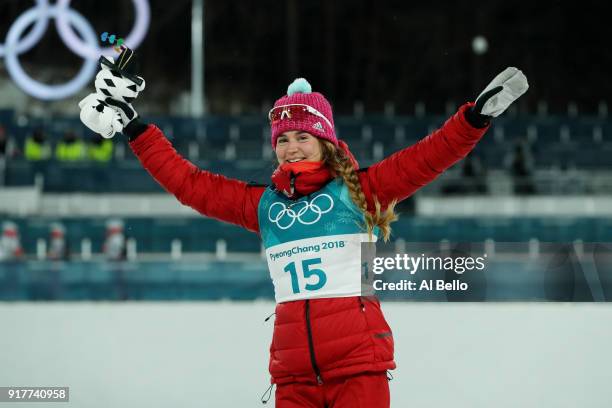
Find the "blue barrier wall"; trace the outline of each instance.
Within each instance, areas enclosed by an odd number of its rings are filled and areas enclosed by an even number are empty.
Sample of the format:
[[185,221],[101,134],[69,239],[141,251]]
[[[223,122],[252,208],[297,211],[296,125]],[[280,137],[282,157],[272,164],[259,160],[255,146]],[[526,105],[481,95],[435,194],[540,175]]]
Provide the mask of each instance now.
[[[0,300],[14,301],[23,300],[220,300],[225,299],[240,300],[273,299],[274,293],[265,261],[221,262],[216,261],[194,262],[111,262],[97,261],[51,262],[39,261],[0,263]],[[612,270],[609,260],[603,263],[590,257],[579,260],[575,256],[568,253],[563,256],[543,256],[537,261],[516,257],[515,261],[505,258],[494,261],[489,258],[483,271],[471,270],[460,274],[446,270],[419,270],[414,276],[405,271],[392,270],[369,278],[393,282],[412,279],[418,286],[424,280],[465,283],[467,290],[428,290],[412,291],[387,289],[376,292],[380,298],[391,300],[436,301],[515,301],[519,300],[548,301],[612,301]]]

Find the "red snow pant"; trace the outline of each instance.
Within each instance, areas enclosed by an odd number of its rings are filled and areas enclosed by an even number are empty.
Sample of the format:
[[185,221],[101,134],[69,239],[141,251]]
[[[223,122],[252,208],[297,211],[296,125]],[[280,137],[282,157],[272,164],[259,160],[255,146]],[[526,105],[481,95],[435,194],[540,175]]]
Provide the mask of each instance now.
[[308,383],[290,383],[277,386],[275,397],[276,408],[390,408],[390,397],[388,381],[385,371],[380,373],[367,373],[325,382],[320,385]]

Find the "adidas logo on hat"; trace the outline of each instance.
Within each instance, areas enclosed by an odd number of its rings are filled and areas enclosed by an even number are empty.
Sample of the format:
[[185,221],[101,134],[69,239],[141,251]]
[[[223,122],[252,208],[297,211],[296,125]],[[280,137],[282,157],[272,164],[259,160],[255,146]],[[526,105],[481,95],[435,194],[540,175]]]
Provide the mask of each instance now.
[[320,122],[316,122],[312,127],[313,128],[320,131],[323,131],[324,129],[321,123]]

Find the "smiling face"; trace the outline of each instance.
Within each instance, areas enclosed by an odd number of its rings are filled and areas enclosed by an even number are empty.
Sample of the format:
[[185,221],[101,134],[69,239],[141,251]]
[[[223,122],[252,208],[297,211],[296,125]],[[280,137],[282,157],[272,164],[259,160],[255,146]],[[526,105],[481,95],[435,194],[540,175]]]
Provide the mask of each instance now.
[[278,161],[281,165],[288,162],[309,161],[322,161],[322,153],[321,146],[318,139],[309,133],[301,131],[288,131],[280,135],[277,139],[276,149],[275,150]]

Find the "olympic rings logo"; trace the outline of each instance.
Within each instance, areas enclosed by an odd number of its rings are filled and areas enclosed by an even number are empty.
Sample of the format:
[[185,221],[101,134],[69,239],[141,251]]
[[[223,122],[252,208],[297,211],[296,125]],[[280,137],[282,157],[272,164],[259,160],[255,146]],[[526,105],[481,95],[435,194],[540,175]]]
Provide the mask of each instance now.
[[[49,4],[49,0],[36,0],[35,5],[20,15],[9,28],[5,43],[0,45],[0,56],[5,58],[7,70],[17,85],[30,95],[43,100],[56,100],[68,97],[80,91],[94,76],[98,67],[97,61],[100,55],[112,55],[113,47],[100,48],[98,44],[98,37],[88,20],[75,10],[69,7],[71,0],[59,0],[53,5]],[[71,80],[63,84],[55,85],[49,85],[38,82],[32,78],[25,72],[18,59],[19,55],[28,51],[38,43],[46,31],[51,18],[55,19],[55,26],[61,39],[70,50],[84,59],[84,63],[77,75]],[[148,0],[131,0],[134,6],[136,19],[132,30],[125,41],[131,48],[135,48],[142,43],[147,32],[150,20],[150,8]],[[32,29],[24,36],[24,32],[33,24]],[[72,27],[76,29],[78,36],[74,31]]]
[[[327,194],[320,194],[312,199],[310,202],[306,201],[300,201],[287,207],[283,202],[276,202],[271,205],[268,212],[269,221],[275,223],[279,229],[285,230],[289,228],[297,221],[304,225],[310,225],[314,224],[320,220],[323,214],[328,213],[334,207],[334,200]],[[297,210],[294,208],[302,206]]]

